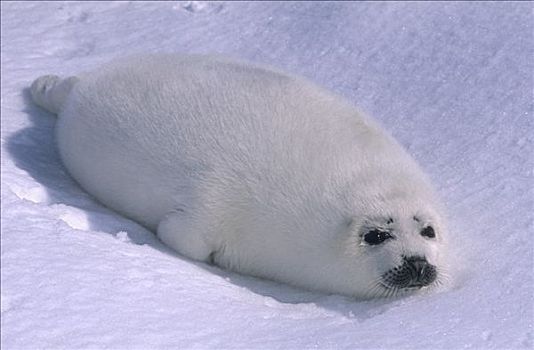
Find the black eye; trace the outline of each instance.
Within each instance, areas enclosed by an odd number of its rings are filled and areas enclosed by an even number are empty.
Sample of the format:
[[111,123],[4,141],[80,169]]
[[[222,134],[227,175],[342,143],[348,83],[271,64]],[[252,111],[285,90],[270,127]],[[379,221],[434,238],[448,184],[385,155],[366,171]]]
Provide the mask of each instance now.
[[381,243],[390,238],[393,238],[390,233],[386,231],[381,231],[376,229],[371,231],[370,231],[364,235],[364,241],[370,245],[376,245]]
[[423,236],[430,238],[434,238],[435,237],[435,233],[434,229],[430,226],[427,226],[422,230],[420,234]]

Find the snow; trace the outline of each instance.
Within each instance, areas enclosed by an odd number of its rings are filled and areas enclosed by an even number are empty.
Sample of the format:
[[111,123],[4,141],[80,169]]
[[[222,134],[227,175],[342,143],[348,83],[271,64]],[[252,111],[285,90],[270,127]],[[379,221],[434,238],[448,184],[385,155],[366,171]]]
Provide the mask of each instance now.
[[[528,2],[187,2],[1,2],[1,329],[2,349],[154,348],[258,348],[275,349],[332,348],[518,349],[533,348],[534,179],[533,126],[533,5]],[[359,301],[335,295],[322,295],[232,273],[184,259],[168,250],[147,230],[98,204],[67,175],[54,148],[53,117],[29,103],[26,87],[40,74],[75,74],[113,58],[136,52],[185,52],[218,53],[270,64],[305,76],[341,94],[380,121],[403,144],[429,174],[447,205],[455,258],[462,271],[451,290],[391,300]]]

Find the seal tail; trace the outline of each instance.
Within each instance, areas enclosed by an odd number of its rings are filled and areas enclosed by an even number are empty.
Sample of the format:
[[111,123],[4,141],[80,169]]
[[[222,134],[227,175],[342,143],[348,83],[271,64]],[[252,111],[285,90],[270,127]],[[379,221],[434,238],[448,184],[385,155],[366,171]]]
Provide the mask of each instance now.
[[47,75],[37,78],[32,84],[30,90],[33,101],[41,107],[54,114],[58,114],[62,107],[67,97],[74,86],[79,80],[78,78],[74,76],[64,79],[62,79],[55,75]]

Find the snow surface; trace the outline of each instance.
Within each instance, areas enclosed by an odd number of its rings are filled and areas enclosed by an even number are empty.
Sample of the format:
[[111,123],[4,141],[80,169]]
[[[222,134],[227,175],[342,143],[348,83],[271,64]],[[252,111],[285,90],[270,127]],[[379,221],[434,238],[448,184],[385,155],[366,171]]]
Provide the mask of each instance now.
[[[1,264],[1,349],[148,348],[262,348],[275,349],[334,348],[520,349],[534,346],[533,317],[533,198],[533,3],[524,2],[398,2],[326,3],[239,2],[235,3],[175,2],[146,3],[140,2],[1,2],[1,197],[2,201]],[[377,119],[401,141],[427,171],[447,204],[455,259],[464,270],[454,288],[447,291],[398,299],[361,302],[340,296],[316,294],[228,272],[181,258],[162,246],[150,232],[96,203],[67,175],[54,148],[53,117],[29,103],[26,88],[39,74],[73,74],[128,53],[158,51],[219,53],[274,65],[307,77],[345,96]]]

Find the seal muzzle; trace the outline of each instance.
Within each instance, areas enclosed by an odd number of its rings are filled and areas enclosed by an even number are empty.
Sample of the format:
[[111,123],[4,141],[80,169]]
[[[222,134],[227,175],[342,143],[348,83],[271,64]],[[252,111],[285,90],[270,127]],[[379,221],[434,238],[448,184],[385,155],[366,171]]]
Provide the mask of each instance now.
[[417,256],[411,257],[404,257],[401,265],[391,269],[382,275],[383,284],[387,287],[399,289],[406,288],[420,288],[428,285],[435,281],[437,276],[437,271],[435,266],[427,262],[426,258]]

